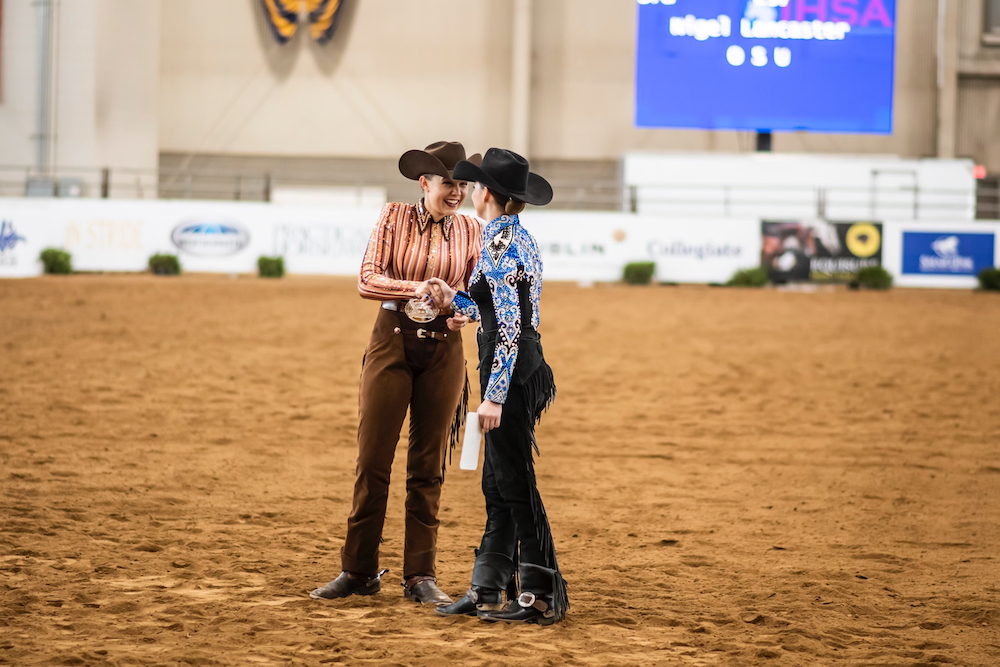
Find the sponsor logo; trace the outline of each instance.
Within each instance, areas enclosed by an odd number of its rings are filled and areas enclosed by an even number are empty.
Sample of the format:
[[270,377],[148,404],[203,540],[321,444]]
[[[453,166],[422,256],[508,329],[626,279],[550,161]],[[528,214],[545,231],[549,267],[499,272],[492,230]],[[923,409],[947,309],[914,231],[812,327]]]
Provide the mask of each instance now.
[[973,276],[983,269],[993,265],[995,240],[993,234],[971,233],[954,233],[948,234],[917,232],[903,232],[903,273],[912,274],[960,275]]
[[26,239],[18,234],[12,222],[5,220],[0,223],[0,266],[14,266],[17,262],[17,258],[13,251],[16,247],[18,243],[26,242]]
[[919,259],[920,270],[926,272],[972,273],[976,265],[973,257],[960,254],[959,249],[960,240],[958,236],[952,235],[939,238],[932,242],[931,247],[934,253],[933,255],[922,254]]
[[858,223],[850,226],[847,231],[846,236],[846,244],[849,251],[855,256],[861,258],[869,258],[876,254],[881,248],[881,239],[879,230],[875,225],[868,223]]
[[142,237],[143,225],[142,221],[99,219],[84,222],[74,221],[68,221],[66,228],[66,250],[131,251],[143,251]]
[[710,242],[695,244],[689,244],[679,240],[664,242],[654,240],[649,242],[647,249],[651,257],[665,256],[694,258],[700,260],[738,258],[742,256],[743,250],[742,246],[731,244],[721,244]]
[[368,232],[358,228],[321,225],[278,224],[274,230],[274,242],[275,254],[286,257],[293,256],[324,258],[360,258],[364,253],[369,240]]
[[604,245],[600,243],[578,242],[579,243],[556,242],[550,242],[546,243],[540,243],[540,253],[546,257],[559,256],[572,257],[585,256],[604,255],[606,250]]
[[209,256],[219,257],[233,255],[244,249],[250,242],[250,232],[237,223],[227,222],[206,222],[196,221],[183,223],[175,228],[171,234],[171,240],[177,248],[192,255]]

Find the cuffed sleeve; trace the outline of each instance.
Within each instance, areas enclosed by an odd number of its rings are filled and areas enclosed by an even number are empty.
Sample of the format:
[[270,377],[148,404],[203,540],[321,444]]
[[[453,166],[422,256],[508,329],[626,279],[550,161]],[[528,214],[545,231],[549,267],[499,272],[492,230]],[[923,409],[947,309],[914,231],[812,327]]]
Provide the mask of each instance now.
[[469,317],[472,321],[480,321],[480,315],[478,307],[472,299],[466,292],[458,291],[453,301],[452,306],[455,311]]
[[378,221],[371,234],[359,274],[358,287],[361,298],[383,301],[397,299],[407,299],[416,297],[415,291],[420,282],[395,279],[387,275],[395,241],[394,234],[395,218],[404,212],[398,203],[388,203],[383,208]]

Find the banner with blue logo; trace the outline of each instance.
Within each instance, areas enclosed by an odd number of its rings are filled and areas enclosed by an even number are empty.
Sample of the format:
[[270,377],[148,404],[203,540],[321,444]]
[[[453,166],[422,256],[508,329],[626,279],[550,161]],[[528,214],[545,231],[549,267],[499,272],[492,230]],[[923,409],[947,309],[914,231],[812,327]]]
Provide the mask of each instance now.
[[987,233],[910,232],[904,230],[902,242],[902,273],[913,275],[935,275],[976,276],[982,269],[993,267],[995,259],[995,234]]

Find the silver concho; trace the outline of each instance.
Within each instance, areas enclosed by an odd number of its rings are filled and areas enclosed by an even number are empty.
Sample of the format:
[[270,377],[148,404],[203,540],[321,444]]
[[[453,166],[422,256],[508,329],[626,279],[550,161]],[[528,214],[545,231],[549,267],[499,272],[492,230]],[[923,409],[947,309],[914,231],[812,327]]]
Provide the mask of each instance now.
[[429,301],[421,299],[411,299],[405,304],[404,312],[410,320],[419,323],[427,323],[432,321],[437,318],[438,314],[437,310]]

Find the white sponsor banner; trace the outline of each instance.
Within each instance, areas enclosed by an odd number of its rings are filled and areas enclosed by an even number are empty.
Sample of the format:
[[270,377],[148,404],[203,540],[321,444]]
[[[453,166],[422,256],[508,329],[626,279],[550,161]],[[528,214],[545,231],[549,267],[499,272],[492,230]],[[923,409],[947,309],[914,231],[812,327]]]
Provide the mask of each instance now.
[[536,240],[544,266],[544,278],[548,280],[613,281],[621,278],[623,267],[628,261],[646,261],[642,244],[633,233],[631,216],[609,213],[554,211],[550,212],[529,209],[520,215],[521,222]]
[[[0,277],[41,275],[42,268],[37,256],[44,247],[62,248],[72,253],[74,269],[84,271],[145,271],[150,255],[157,253],[177,254],[186,272],[254,273],[259,255],[283,256],[288,273],[356,276],[379,210],[374,208],[297,207],[255,203],[221,202],[24,199],[0,199],[0,217],[5,235],[0,253]],[[682,282],[724,282],[738,269],[757,265],[760,250],[759,223],[756,219],[668,219],[619,213],[528,210],[521,218],[540,246],[547,280],[618,281],[627,262],[656,261],[658,280]]]
[[708,219],[695,217],[687,220],[670,219],[670,224],[656,223],[646,223],[645,235],[648,239],[646,246],[649,258],[657,263],[657,279],[668,282],[725,283],[738,270],[759,266],[761,254],[760,220],[755,218],[739,219]]
[[663,282],[686,282],[701,283],[726,282],[737,269],[756,267],[759,263],[761,244],[759,219],[665,218],[618,213],[535,211],[529,209],[521,218],[524,225],[537,241],[544,264],[545,278],[551,280],[620,281],[625,264],[637,261],[654,261],[657,267],[656,279]]
[[[963,268],[968,264],[973,266],[972,254],[979,254],[983,241],[991,242],[993,252],[991,260],[994,266],[1000,264],[1000,221],[900,222],[885,222],[883,229],[883,267],[893,275],[895,285],[902,287],[947,288],[969,289],[978,287],[977,272],[983,267],[977,266],[961,271],[953,271],[949,267],[956,263]],[[915,260],[919,268],[921,261],[938,260],[940,267],[926,266],[915,270],[912,266]],[[967,247],[972,239],[978,242],[977,246]],[[921,253],[925,244],[931,246]]]
[[380,209],[343,208],[339,209],[297,209],[277,208],[272,215],[272,224],[269,231],[269,254],[284,257],[286,270],[290,273],[306,274],[357,275],[372,231],[380,213]]
[[75,271],[145,271],[150,255],[161,253],[177,255],[185,272],[254,273],[259,256],[284,255],[288,272],[340,275],[356,274],[379,209],[288,207],[257,203],[166,201],[0,199],[0,223],[4,237],[0,241],[0,277],[39,276],[43,270],[37,256],[48,246],[70,251]]
[[61,212],[53,210],[53,200],[32,201],[25,199],[0,199],[0,277],[28,277],[42,274],[42,265],[38,258],[42,250],[50,247],[61,248],[64,244],[63,225],[56,221],[60,219]]
[[[375,208],[297,207],[258,203],[170,201],[76,200],[20,198],[0,200],[0,277],[39,276],[43,270],[38,255],[47,246],[71,251],[76,271],[144,271],[152,253],[177,254],[185,272],[255,273],[260,255],[284,257],[288,273],[356,276],[379,210]],[[538,242],[547,280],[620,281],[624,265],[634,261],[655,261],[659,282],[725,283],[737,269],[759,266],[761,249],[760,220],[753,218],[666,217],[620,213],[553,211],[528,208],[521,220]],[[962,259],[982,242],[982,233],[995,234],[995,260],[1000,262],[1000,222],[885,222],[883,233],[883,266],[894,275],[897,286],[974,288],[977,279],[971,275],[921,275],[903,271],[904,233],[920,232],[921,237],[911,236],[911,244],[927,241],[927,233],[939,234],[945,240],[928,246]]]

